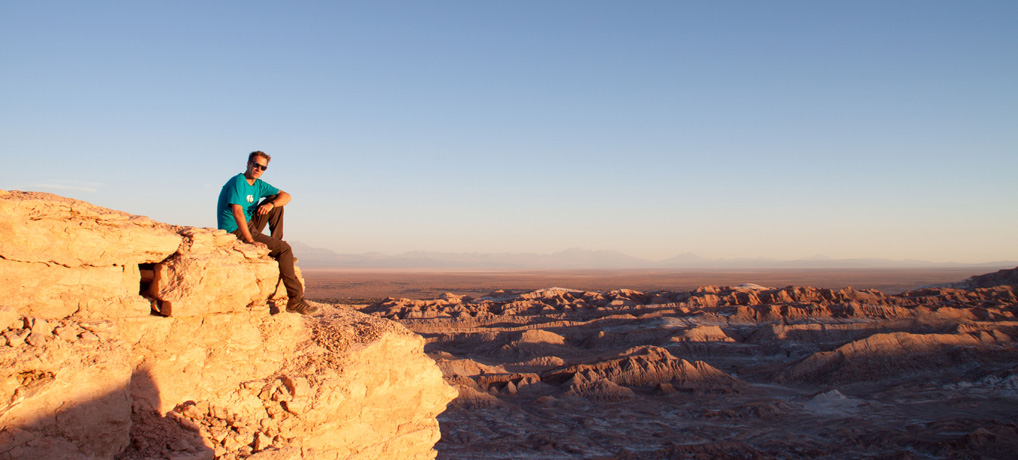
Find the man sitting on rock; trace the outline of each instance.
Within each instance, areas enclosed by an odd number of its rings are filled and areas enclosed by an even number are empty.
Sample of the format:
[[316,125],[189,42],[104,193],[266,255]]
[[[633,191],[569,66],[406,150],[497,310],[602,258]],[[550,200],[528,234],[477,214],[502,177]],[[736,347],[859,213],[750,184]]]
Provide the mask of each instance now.
[[[282,240],[283,234],[283,206],[290,202],[292,196],[259,179],[266,170],[271,157],[262,151],[254,151],[249,156],[246,172],[233,177],[223,187],[219,196],[217,210],[218,228],[231,232],[244,242],[258,246],[267,247],[270,251],[269,255],[277,260],[281,277],[289,298],[286,310],[306,315],[316,312],[318,308],[307,303],[303,298],[303,288],[295,274],[293,253],[289,244]],[[267,223],[270,229],[271,237],[262,233]]]

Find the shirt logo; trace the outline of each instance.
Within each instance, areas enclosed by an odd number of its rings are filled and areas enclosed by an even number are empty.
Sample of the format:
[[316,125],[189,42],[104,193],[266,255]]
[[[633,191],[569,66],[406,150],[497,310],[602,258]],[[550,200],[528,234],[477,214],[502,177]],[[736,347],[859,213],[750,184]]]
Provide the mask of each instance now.
[[246,199],[248,203],[253,203],[254,201],[253,195],[247,195]]

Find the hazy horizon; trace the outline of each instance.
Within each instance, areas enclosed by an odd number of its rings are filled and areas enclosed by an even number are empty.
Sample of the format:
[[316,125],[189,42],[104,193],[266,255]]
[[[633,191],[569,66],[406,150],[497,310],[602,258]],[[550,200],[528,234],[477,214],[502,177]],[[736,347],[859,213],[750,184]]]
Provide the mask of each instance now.
[[261,149],[274,157],[262,179],[295,197],[286,208],[286,239],[341,253],[401,254],[409,251],[550,254],[569,248],[616,251],[645,260],[691,253],[707,258],[864,258],[969,263],[1018,259],[1018,99],[1018,3],[1002,1],[722,2],[472,2],[268,3],[227,1],[158,3],[5,2],[0,8],[0,102],[1,189],[51,192],[178,225],[215,226],[216,197],[228,178],[243,171],[248,152]]
[[778,258],[711,258],[689,253],[652,258],[641,258],[618,251],[604,250],[589,250],[576,247],[550,253],[516,252],[447,252],[415,251],[393,254],[387,254],[375,251],[356,253],[339,253],[323,248],[316,248],[297,241],[291,241],[295,254],[302,260],[301,265],[308,268],[403,268],[485,270],[494,269],[521,270],[594,269],[666,269],[812,269],[829,268],[833,269],[934,268],[956,268],[963,267],[1008,269],[1018,265],[1016,260],[990,260],[971,263],[912,259],[855,258],[841,259],[818,255],[801,259]]

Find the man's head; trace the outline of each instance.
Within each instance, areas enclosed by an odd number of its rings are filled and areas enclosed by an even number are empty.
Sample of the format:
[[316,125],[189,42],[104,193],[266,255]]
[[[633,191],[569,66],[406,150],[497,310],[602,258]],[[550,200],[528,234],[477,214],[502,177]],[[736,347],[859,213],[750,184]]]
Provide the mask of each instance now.
[[247,167],[246,176],[251,179],[256,179],[260,177],[268,167],[268,164],[271,159],[269,155],[261,151],[254,151],[249,156]]

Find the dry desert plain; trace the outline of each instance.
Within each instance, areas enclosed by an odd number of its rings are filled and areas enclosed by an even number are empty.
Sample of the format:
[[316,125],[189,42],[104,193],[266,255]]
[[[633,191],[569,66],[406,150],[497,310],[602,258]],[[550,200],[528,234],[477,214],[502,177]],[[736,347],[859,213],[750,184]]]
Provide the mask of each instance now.
[[954,283],[972,276],[995,271],[1004,267],[967,267],[961,268],[845,269],[709,269],[545,270],[496,270],[305,268],[303,272],[309,297],[316,300],[349,303],[373,302],[388,297],[423,299],[433,298],[447,292],[462,295],[480,296],[498,290],[526,291],[554,287],[598,291],[624,288],[645,291],[661,290],[682,291],[710,285],[724,285],[735,286],[746,283],[782,287],[791,285],[833,288],[839,289],[848,286],[860,289],[877,289],[890,295],[924,286]]
[[[461,394],[439,418],[443,437],[436,446],[439,459],[681,459],[685,458],[794,459],[891,458],[895,459],[1018,458],[1018,299],[1018,271],[959,269],[858,270],[636,271],[542,271],[504,272],[304,270],[309,297],[331,303],[352,304],[363,312],[392,319],[426,338],[426,350]],[[926,287],[958,282],[982,273],[963,286]]]

